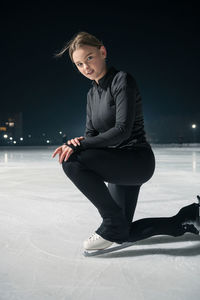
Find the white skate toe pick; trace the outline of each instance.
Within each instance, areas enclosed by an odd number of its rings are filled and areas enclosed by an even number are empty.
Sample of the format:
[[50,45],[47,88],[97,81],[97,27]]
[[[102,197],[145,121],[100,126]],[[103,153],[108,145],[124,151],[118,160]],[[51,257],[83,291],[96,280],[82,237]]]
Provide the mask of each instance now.
[[102,237],[95,232],[95,233],[92,234],[88,239],[83,242],[83,247],[87,250],[95,250],[104,249],[112,245],[114,243],[112,242],[107,240]]

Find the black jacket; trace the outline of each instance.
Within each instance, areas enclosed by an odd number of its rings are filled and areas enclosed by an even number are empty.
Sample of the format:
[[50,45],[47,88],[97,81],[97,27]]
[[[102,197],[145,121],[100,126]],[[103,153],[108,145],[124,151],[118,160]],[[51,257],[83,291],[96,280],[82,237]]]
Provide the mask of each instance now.
[[75,152],[78,151],[90,148],[132,148],[140,146],[144,146],[151,147],[146,138],[146,134],[144,129],[144,125],[141,96],[135,78],[127,72],[117,70],[113,65],[107,68],[107,72],[103,77],[99,79],[98,84],[93,79],[92,86],[87,93],[86,126],[84,134],[84,139],[80,141],[80,145],[74,146],[73,144],[67,145],[72,148]]

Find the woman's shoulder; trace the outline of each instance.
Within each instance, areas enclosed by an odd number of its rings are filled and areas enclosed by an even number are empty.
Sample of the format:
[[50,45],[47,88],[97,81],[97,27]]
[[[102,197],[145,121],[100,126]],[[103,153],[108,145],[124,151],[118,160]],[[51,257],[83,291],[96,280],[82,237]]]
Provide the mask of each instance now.
[[124,70],[118,70],[118,71],[113,78],[111,85],[112,88],[114,88],[129,85],[137,86],[137,83],[134,75],[128,71]]

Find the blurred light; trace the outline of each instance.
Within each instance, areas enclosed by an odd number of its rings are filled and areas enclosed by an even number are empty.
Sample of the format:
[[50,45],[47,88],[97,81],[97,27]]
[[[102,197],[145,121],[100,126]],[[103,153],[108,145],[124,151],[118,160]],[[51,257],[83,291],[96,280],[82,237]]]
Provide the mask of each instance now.
[[8,138],[8,135],[6,134],[3,135],[4,138]]
[[28,134],[29,139],[31,136],[31,134]]
[[196,172],[197,166],[197,159],[196,152],[193,152],[192,155],[192,168],[193,172]]
[[11,137],[8,139],[13,140],[13,138]]
[[14,144],[16,144],[16,141],[13,141]]
[[196,124],[192,124],[192,128],[196,128]]
[[45,142],[49,143],[51,141],[48,140]]
[[23,139],[23,137],[20,137],[21,142]]
[[44,136],[47,134],[43,133],[41,134]]
[[7,163],[8,161],[8,155],[7,151],[4,155],[4,162]]
[[61,134],[62,134],[62,131],[58,132]]

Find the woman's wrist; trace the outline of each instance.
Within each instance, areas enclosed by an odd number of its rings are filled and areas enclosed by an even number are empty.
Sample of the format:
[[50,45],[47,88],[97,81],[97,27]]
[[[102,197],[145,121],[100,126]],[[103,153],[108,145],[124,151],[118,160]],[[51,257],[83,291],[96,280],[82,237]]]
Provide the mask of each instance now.
[[75,146],[72,144],[68,145],[70,144],[66,144],[68,143],[66,142],[63,144],[66,145],[74,150],[74,152],[75,152],[81,149],[78,149],[79,146],[77,146],[79,145]]

